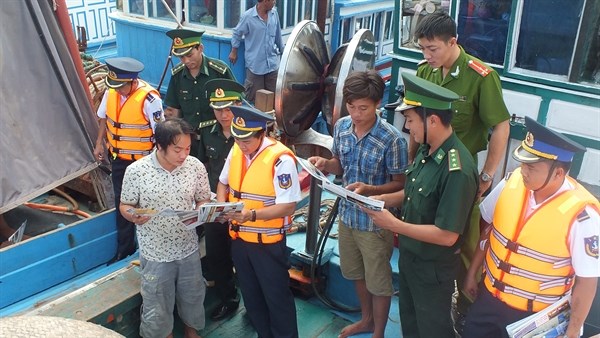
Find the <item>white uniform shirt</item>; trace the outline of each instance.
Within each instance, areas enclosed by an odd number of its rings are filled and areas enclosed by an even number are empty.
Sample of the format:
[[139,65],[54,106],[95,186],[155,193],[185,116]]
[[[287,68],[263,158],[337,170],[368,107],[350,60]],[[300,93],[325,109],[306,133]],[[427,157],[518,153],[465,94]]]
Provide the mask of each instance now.
[[[204,166],[198,159],[192,156],[188,156],[182,165],[170,172],[164,169],[158,162],[155,149],[151,154],[136,161],[127,167],[123,182],[121,197],[121,203],[159,211],[169,208],[175,210],[194,210],[195,202],[210,199],[210,186],[208,180],[208,175]],[[169,262],[183,259],[198,250],[198,240],[195,229],[187,230],[184,224],[180,222],[177,216],[168,217],[162,216],[155,216],[143,225],[135,226],[141,255],[148,260],[156,262]]]
[[[277,204],[297,202],[301,200],[301,192],[297,167],[294,159],[288,155],[282,155],[280,158],[280,163],[276,164],[275,168],[275,172],[273,180],[273,187],[274,185],[276,195],[275,202]],[[232,153],[231,149],[225,161],[223,169],[219,177],[219,181],[223,184],[228,186],[229,170]],[[265,137],[255,156],[251,159],[249,156],[245,155],[246,159],[247,167],[249,167],[251,163],[261,151],[276,141]],[[282,188],[279,183],[279,177],[284,177],[281,175],[290,175],[291,182],[291,186],[287,188]]]
[[[572,225],[568,240],[570,248],[572,262],[571,263],[577,276],[586,277],[600,277],[600,258],[597,257],[598,249],[598,239],[600,235],[600,216],[592,207],[586,207],[585,210],[590,218],[581,220],[575,219]],[[495,207],[501,192],[507,181],[503,179],[482,202],[480,205],[481,216],[487,223],[492,224]],[[541,203],[536,203],[533,192],[529,190],[528,197],[526,215],[528,217],[532,213],[543,205],[545,201]],[[576,188],[566,179],[562,185],[554,195],[550,196],[547,200],[564,191]],[[596,245],[596,258],[589,250],[590,245]]]
[[[144,101],[143,106],[143,113],[147,119],[150,123],[152,130],[155,130],[156,123],[160,121],[165,121],[162,99],[151,93],[149,93]],[[107,104],[109,90],[107,89],[104,93],[102,100],[98,108],[97,115],[100,119],[106,118]],[[122,107],[128,97],[119,94],[120,102],[120,106]]]

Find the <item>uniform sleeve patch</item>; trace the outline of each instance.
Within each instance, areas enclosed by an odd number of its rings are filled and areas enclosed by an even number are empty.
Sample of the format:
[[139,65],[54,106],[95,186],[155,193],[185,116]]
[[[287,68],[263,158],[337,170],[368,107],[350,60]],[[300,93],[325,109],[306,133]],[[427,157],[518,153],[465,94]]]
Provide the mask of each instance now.
[[588,219],[590,219],[590,217],[586,210],[584,209],[581,213],[577,215],[577,221],[582,222]]
[[153,119],[155,122],[159,122],[162,121],[163,111],[160,110],[153,113]]
[[586,254],[591,257],[594,258],[598,259],[599,255],[599,236],[595,235],[590,237],[584,238],[585,250]]
[[292,185],[291,178],[291,174],[283,174],[278,176],[279,187],[282,189],[287,189],[291,187]]
[[150,93],[148,93],[146,97],[146,101],[147,100],[151,103],[155,101],[155,96]]
[[489,68],[479,62],[475,60],[469,60],[468,62],[468,66],[472,69],[476,71],[477,73],[483,77],[487,76],[491,71]]

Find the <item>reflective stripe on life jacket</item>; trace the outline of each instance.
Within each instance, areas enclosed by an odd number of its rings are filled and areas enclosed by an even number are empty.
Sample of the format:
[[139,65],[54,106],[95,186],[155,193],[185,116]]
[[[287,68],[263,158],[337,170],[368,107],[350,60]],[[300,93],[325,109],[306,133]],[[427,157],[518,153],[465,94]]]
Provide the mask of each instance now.
[[109,89],[106,114],[107,132],[107,137],[109,144],[109,151],[114,156],[126,160],[136,160],[150,153],[154,146],[153,131],[149,122],[143,112],[144,102],[148,94],[159,95],[157,91],[145,82],[138,79],[138,88],[128,96],[124,104],[120,107],[120,95],[115,89]]
[[486,254],[484,268],[486,276],[484,280],[486,287],[494,296],[515,309],[538,312],[570,292],[573,285],[575,273],[572,266],[568,237],[573,223],[577,215],[588,205],[598,208],[598,201],[572,178],[566,177],[575,189],[564,191],[547,200],[528,216],[526,214],[529,192],[524,185],[520,171],[518,168],[510,177],[499,197],[494,211],[493,230],[489,238],[490,247]]
[[[275,142],[262,150],[255,158],[246,170],[245,157],[237,144],[233,145],[229,173],[229,202],[244,201],[244,209],[260,209],[275,204],[275,190],[273,182],[276,163],[282,155],[286,154],[293,157],[293,153],[281,143]],[[231,224],[229,234],[234,239],[239,238],[247,242],[268,244],[281,241],[285,233],[291,224],[291,215],[268,220],[249,221],[242,224]]]

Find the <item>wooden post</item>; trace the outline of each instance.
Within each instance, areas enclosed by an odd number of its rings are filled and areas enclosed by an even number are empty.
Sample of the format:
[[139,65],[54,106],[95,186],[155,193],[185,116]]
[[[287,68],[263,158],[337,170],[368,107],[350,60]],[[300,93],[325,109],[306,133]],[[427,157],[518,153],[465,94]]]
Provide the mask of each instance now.
[[325,32],[325,26],[327,9],[328,3],[331,0],[318,0],[317,8],[317,24],[320,30],[324,35]]
[[256,92],[255,97],[255,108],[256,108],[264,112],[269,112],[273,111],[274,107],[275,94],[273,92],[263,89],[261,89]]

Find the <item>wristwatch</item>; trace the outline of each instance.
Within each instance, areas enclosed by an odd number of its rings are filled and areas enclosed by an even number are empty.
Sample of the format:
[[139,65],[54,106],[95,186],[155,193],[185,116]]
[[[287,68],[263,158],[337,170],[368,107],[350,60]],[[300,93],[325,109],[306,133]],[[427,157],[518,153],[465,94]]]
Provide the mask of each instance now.
[[492,180],[493,178],[493,177],[485,172],[481,172],[480,177],[483,182],[488,182]]

